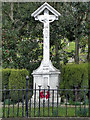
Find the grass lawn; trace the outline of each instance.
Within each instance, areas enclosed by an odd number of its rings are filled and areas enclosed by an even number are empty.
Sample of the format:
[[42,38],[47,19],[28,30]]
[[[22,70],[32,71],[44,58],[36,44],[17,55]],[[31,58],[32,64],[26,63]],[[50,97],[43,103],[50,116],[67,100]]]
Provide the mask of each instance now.
[[[73,107],[67,107],[67,116],[70,117],[74,117],[75,115],[75,108]],[[66,108],[64,107],[59,107],[58,110],[58,116],[65,117],[66,115]],[[9,117],[14,117],[12,116],[17,117],[17,108],[15,105],[14,110],[14,115],[13,112],[13,107],[10,107],[9,113]],[[42,116],[47,117],[48,117],[48,109],[46,106],[44,109],[44,114],[43,111],[43,107],[41,107],[40,110],[40,117],[44,117]],[[52,117],[56,117],[57,115],[57,107],[54,107],[53,112],[52,111],[52,107],[50,107],[49,110],[49,116]],[[79,114],[80,112],[80,108],[77,108],[77,113],[76,111],[77,116],[84,116],[84,110],[83,112],[84,108],[83,110],[82,108],[81,115]],[[39,108],[35,108],[35,117],[39,117]],[[19,112],[18,116],[21,117],[22,117],[22,107],[19,108]],[[7,119],[8,115],[8,107],[6,107],[5,110],[5,116]],[[31,117],[34,117],[34,108],[31,108]],[[88,111],[87,110],[89,109],[86,109],[86,113],[85,116],[88,116]],[[25,115],[25,107],[24,109],[24,117]],[[28,113],[29,115],[29,112]]]
[[70,52],[73,50],[74,52],[75,50],[75,42],[70,42],[68,47],[68,44],[65,49],[65,51]]

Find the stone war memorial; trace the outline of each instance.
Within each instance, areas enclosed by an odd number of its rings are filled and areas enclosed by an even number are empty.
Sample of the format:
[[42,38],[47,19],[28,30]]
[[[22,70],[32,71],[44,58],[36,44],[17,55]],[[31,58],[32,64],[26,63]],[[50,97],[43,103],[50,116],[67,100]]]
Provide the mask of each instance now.
[[[53,66],[51,61],[50,58],[50,23],[56,21],[54,20],[58,20],[58,18],[61,14],[57,11],[51,6],[47,3],[45,1],[45,3],[34,12],[33,12],[31,16],[35,18],[35,20],[39,20],[41,23],[39,24],[43,23],[44,26],[43,31],[43,60],[41,61],[41,65],[35,70],[34,70],[32,74],[33,76],[33,89],[39,89],[39,86],[42,92],[43,92],[43,89],[47,89],[45,92],[46,95],[48,88],[49,87],[51,89],[57,89],[57,86],[59,86],[60,78],[60,71]],[[54,102],[57,102],[57,93],[58,92],[54,91]],[[52,92],[51,90],[49,94],[49,99],[51,103],[52,101]],[[39,92],[36,92],[36,100],[38,103],[39,97]],[[31,98],[34,98],[34,93],[33,91],[33,97]],[[43,99],[45,100],[46,103],[47,101],[47,99]],[[59,95],[59,101],[61,100]]]

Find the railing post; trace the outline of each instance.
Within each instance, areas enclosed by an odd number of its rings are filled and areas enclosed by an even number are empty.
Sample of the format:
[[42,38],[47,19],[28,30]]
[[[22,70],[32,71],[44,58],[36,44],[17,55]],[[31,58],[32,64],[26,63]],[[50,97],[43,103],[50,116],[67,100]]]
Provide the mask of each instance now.
[[67,89],[66,91],[66,118],[67,116]]
[[39,86],[39,118],[40,116],[40,96],[41,86]]
[[36,101],[36,91],[37,93],[36,88],[36,84],[35,82],[35,86],[34,97],[34,116],[35,118],[35,113]]
[[79,90],[80,100],[80,115],[81,113],[81,93],[82,95],[81,90]]
[[14,85],[13,92],[14,92],[13,95],[13,118],[14,116],[14,110],[15,98],[15,87]]
[[9,115],[10,103],[10,89],[9,91],[9,96],[8,107],[8,117],[9,119]]
[[56,85],[57,89],[57,118],[58,116],[58,97],[59,87],[57,86]]
[[75,86],[75,118],[77,115],[76,116],[77,109],[77,104],[76,106],[77,102],[77,86]]
[[18,90],[18,100],[17,111],[17,118],[19,115],[19,88]]
[[[44,118],[45,108],[45,99],[43,99],[43,116]],[[45,87],[44,89],[44,97],[45,95]]]
[[90,89],[88,89],[88,101],[89,105],[88,110],[89,112],[88,117],[90,117]]
[[23,91],[22,102],[22,117],[24,117],[24,88],[23,86]]
[[48,86],[48,118],[49,116],[49,96],[50,86]]
[[6,91],[6,86],[4,86],[4,98],[3,109],[3,118],[5,118],[5,103]]
[[29,117],[31,117],[31,100],[32,95],[31,91],[32,93],[31,88],[31,84],[30,87],[30,98],[29,109]]
[[24,116],[28,117],[28,84],[29,76],[26,76],[26,115]]
[[54,110],[53,112],[54,104],[54,88],[52,91],[52,118],[53,116]]
[[86,88],[85,90],[86,87],[84,85],[84,118],[86,115]]

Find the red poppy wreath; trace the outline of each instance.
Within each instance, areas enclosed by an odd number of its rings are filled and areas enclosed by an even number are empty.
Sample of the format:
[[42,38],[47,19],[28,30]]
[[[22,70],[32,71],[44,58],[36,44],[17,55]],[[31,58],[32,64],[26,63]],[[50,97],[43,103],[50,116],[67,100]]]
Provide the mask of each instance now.
[[40,92],[40,97],[41,99],[46,98],[47,100],[50,96],[49,91],[47,91],[47,95],[45,96],[43,95],[43,91]]

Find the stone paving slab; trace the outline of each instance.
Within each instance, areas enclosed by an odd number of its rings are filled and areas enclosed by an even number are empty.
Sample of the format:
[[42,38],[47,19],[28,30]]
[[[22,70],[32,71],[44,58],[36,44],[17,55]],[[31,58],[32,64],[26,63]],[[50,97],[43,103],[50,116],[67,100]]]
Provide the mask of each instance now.
[[6,118],[0,119],[1,120],[90,120],[90,117],[66,117],[68,118],[64,117],[43,117],[45,118],[41,117],[36,117],[32,118]]

